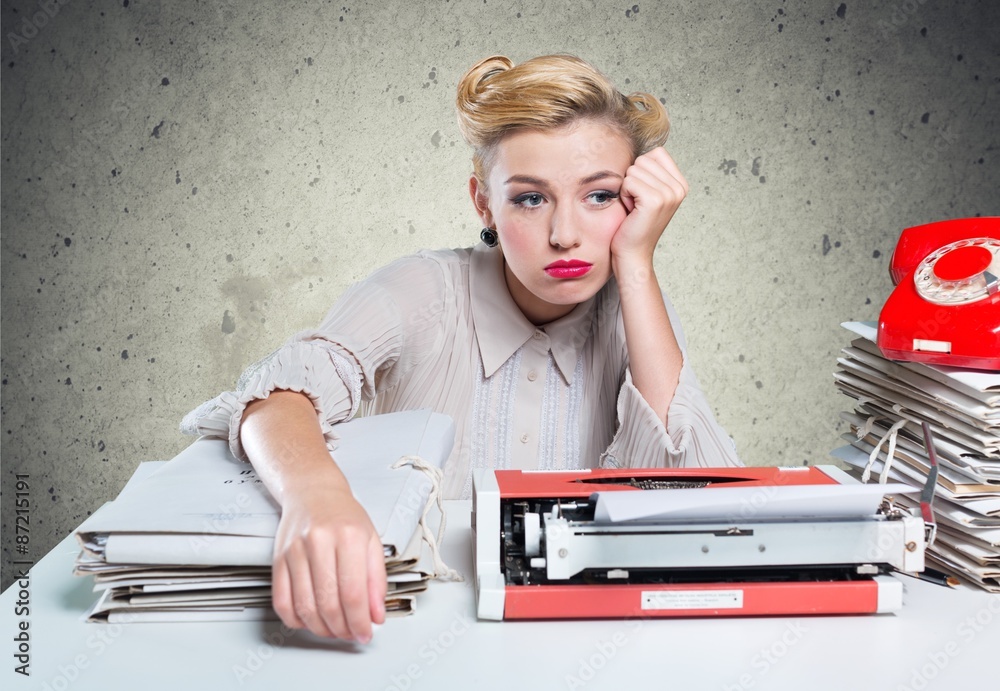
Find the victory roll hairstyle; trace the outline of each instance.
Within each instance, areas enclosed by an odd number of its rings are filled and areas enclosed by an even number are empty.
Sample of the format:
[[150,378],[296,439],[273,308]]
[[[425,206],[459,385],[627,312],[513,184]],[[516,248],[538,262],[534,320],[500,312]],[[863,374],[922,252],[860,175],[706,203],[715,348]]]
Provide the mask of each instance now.
[[522,130],[548,130],[560,128],[582,119],[604,122],[618,131],[630,143],[634,158],[665,143],[669,130],[669,122],[664,106],[653,95],[639,92],[626,96],[617,90],[608,78],[584,60],[570,55],[550,55],[533,58],[516,66],[505,56],[495,56],[484,59],[472,67],[459,82],[456,101],[459,126],[464,138],[473,148],[474,175],[484,184],[498,143],[508,134]]

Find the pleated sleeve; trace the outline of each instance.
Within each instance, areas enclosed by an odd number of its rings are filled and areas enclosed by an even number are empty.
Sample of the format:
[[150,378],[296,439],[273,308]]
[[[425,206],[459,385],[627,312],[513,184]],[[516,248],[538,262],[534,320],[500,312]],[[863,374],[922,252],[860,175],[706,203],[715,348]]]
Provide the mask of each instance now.
[[[717,422],[687,357],[686,342],[679,318],[665,294],[664,300],[677,341],[682,351],[683,362],[674,396],[668,408],[666,426],[660,419],[633,384],[626,351],[623,358],[625,364],[616,406],[618,426],[611,444],[602,456],[601,465],[605,467],[696,467],[741,466],[733,441]],[[619,321],[620,341],[624,345],[624,327]]]
[[371,400],[377,392],[394,387],[432,349],[440,335],[440,320],[420,317],[436,306],[439,313],[444,273],[438,263],[422,255],[413,255],[396,261],[377,271],[368,278],[351,286],[336,302],[317,329],[300,332],[275,351],[247,369],[241,376],[235,390],[222,393],[186,415],[180,429],[187,434],[227,438],[234,456],[246,459],[239,437],[240,426],[245,408],[251,401],[266,398],[275,390],[288,390],[306,394],[314,405],[324,437],[330,447],[336,438],[331,425],[353,417],[363,400]]
[[632,383],[629,372],[620,391],[617,403],[618,429],[612,442],[602,458],[602,465],[606,467],[698,467],[741,466],[732,440],[717,422],[691,369],[685,361],[677,389],[668,409],[667,422],[665,426]]

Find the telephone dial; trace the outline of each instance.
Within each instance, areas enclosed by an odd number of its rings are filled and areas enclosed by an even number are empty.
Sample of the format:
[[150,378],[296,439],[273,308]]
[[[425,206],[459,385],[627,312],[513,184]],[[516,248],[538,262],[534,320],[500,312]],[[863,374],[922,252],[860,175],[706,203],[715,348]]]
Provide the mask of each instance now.
[[891,359],[1000,371],[1000,217],[983,217],[942,221],[904,229],[890,261],[890,274],[896,287],[886,302],[879,317],[877,343],[884,355]]

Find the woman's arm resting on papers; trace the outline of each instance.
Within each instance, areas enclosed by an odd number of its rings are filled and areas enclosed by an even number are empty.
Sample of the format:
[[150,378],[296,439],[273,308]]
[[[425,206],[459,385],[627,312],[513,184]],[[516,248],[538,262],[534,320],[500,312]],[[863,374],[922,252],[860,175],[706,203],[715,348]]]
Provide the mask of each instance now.
[[306,628],[317,635],[369,642],[372,634],[372,622],[383,623],[386,579],[382,544],[366,512],[354,498],[343,474],[330,457],[311,401],[306,395],[289,391],[275,391],[268,397],[248,404],[240,430],[242,446],[255,469],[282,508],[274,549],[272,595],[274,608],[286,625],[295,628]]

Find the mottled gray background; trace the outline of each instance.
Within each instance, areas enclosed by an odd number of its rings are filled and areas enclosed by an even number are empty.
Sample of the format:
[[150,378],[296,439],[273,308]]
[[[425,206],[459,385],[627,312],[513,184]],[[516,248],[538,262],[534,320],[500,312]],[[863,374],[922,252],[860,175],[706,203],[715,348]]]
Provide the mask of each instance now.
[[888,260],[900,228],[937,219],[997,213],[1000,4],[990,0],[673,2],[463,0],[282,3],[4,0],[2,18],[2,450],[4,567],[13,559],[13,475],[29,473],[32,501],[30,558],[37,559],[103,502],[113,498],[140,460],[169,458],[190,441],[176,431],[182,414],[233,383],[244,366],[318,320],[346,286],[389,260],[417,249],[470,245],[479,232],[465,186],[471,165],[451,108],[456,81],[476,60],[499,51],[517,60],[562,50],[590,58],[626,91],[642,89],[664,99],[674,122],[668,146],[693,190],[669,228],[657,261],[659,276],[685,321],[692,359],[719,417],[750,464],[820,463],[838,442],[840,401],[831,383],[837,352],[851,337],[838,326],[845,319],[874,319],[889,290]]

